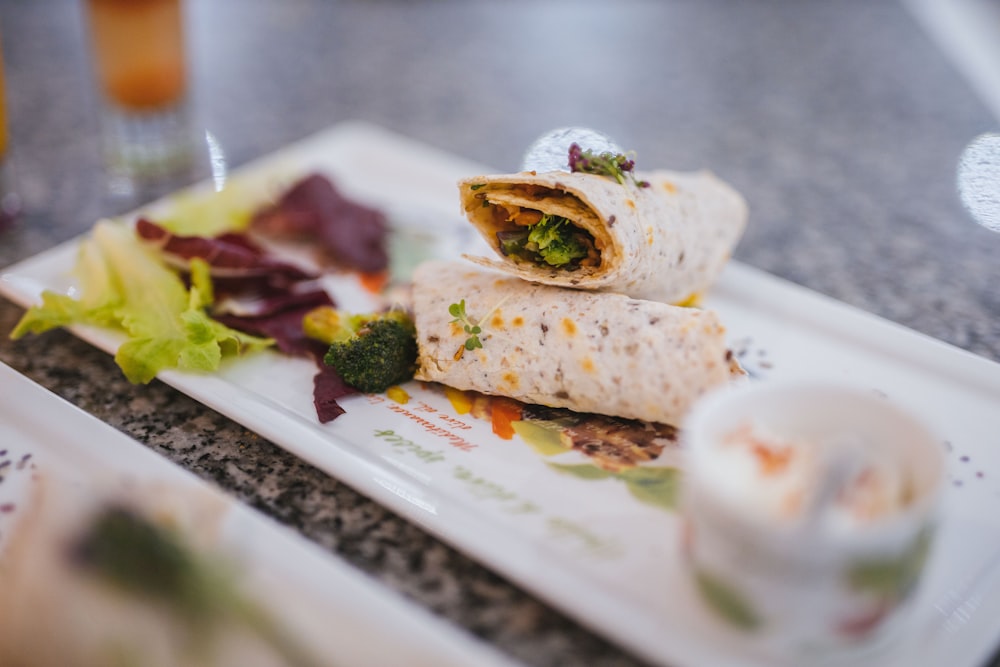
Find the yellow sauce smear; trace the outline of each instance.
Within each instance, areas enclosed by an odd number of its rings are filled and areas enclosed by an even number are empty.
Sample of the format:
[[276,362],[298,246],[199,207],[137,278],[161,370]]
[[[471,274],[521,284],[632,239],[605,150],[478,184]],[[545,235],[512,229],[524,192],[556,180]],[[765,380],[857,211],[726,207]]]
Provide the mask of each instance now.
[[694,292],[685,298],[673,304],[682,307],[697,307],[701,303],[702,295],[700,292]]
[[452,406],[458,414],[467,414],[471,411],[473,403],[472,399],[467,392],[445,386],[445,394]]
[[391,400],[399,404],[403,404],[404,405],[409,402],[410,396],[404,389],[398,386],[391,386],[385,392],[387,397]]

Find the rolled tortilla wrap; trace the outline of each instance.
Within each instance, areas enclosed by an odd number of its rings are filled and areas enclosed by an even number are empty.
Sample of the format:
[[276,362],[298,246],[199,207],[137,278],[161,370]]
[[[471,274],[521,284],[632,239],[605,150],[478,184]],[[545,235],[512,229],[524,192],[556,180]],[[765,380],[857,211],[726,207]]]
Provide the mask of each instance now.
[[[623,295],[573,290],[535,284],[466,263],[437,261],[423,263],[414,273],[412,300],[419,350],[417,379],[438,382],[455,388],[508,397],[530,403],[655,422],[679,425],[694,401],[710,389],[728,382],[731,376],[723,328],[715,312],[633,299]],[[481,321],[480,349],[466,350],[463,345],[469,335],[449,312],[449,306],[464,299],[470,320]]]
[[[459,181],[461,203],[466,216],[497,253],[498,259],[470,257],[473,262],[503,270],[524,279],[545,284],[622,293],[632,297],[671,303],[682,303],[706,291],[719,274],[741,236],[747,222],[747,206],[741,194],[709,172],[684,173],[665,171],[638,173],[635,178],[649,182],[649,187],[640,187],[627,178],[624,185],[609,177],[583,173],[555,172],[476,176]],[[563,217],[581,231],[582,242],[593,245],[587,257],[562,266],[552,266],[537,255],[505,252],[497,234],[512,233],[539,219],[535,212]]]

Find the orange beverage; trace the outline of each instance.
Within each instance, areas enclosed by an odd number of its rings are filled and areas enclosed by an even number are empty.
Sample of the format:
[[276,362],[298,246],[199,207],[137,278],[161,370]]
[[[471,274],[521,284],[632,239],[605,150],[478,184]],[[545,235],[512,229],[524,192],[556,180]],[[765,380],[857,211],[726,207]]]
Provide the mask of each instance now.
[[181,0],[88,0],[91,31],[97,77],[108,98],[117,105],[126,109],[140,111],[153,110],[173,105],[183,100],[186,85]]
[[6,156],[8,141],[8,127],[6,113],[6,100],[5,95],[6,83],[4,77],[4,65],[2,55],[0,51],[0,161]]
[[11,224],[21,211],[21,200],[16,190],[8,152],[9,144],[9,134],[5,91],[4,68],[2,54],[0,54],[0,231]]

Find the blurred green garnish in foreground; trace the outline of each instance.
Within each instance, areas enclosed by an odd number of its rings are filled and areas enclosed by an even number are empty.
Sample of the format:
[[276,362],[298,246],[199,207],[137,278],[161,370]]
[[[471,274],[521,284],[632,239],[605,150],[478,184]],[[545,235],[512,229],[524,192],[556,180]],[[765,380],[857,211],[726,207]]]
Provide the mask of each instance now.
[[240,626],[257,636],[293,667],[317,667],[317,663],[260,608],[238,590],[233,576],[221,564],[203,557],[189,549],[176,534],[124,507],[110,506],[97,515],[84,534],[72,545],[70,556],[74,565],[124,593],[164,607],[186,626],[191,635],[193,652],[209,649],[213,632],[226,623]]

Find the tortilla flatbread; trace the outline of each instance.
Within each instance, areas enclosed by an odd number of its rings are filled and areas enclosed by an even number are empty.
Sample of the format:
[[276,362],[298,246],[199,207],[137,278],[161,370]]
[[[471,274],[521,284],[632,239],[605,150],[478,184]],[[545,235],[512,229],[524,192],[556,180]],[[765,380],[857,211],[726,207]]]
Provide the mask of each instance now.
[[[709,288],[731,255],[747,224],[747,203],[736,190],[707,171],[686,173],[667,171],[639,172],[635,178],[650,184],[642,188],[628,178],[624,184],[612,178],[593,174],[555,171],[546,173],[522,172],[518,174],[473,176],[459,182],[461,205],[468,219],[497,253],[497,258],[469,257],[471,261],[507,272],[523,279],[544,284],[621,293],[631,297],[677,304],[695,299]],[[564,266],[552,266],[539,258],[505,252],[496,234],[521,229],[538,219],[538,213],[560,216],[587,234],[593,251],[585,258]]]
[[[536,284],[462,262],[431,261],[420,265],[414,273],[411,296],[419,349],[417,379],[437,382],[459,389],[509,397],[529,403],[679,426],[694,401],[708,390],[728,382],[732,377],[723,326],[714,312],[634,299],[624,295],[574,290]],[[464,299],[469,320],[479,324],[481,348],[467,349],[463,345],[470,335],[449,311],[449,306]]]

